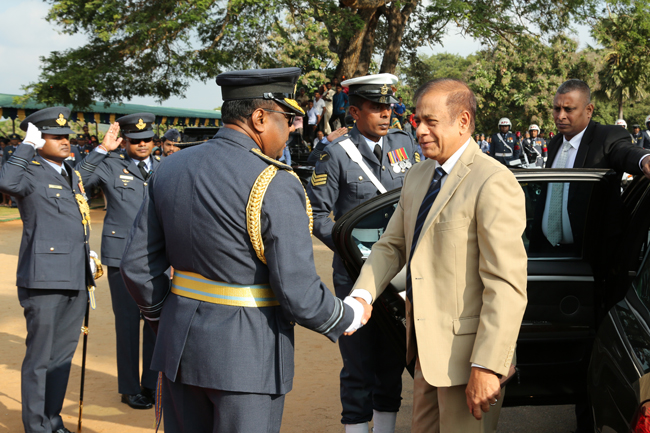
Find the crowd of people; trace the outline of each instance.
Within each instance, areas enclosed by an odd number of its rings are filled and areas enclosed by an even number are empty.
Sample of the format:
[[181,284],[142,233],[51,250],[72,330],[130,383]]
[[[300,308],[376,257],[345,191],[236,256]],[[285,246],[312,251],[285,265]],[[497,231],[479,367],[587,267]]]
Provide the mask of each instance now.
[[[17,274],[18,298],[25,311],[28,336],[22,379],[23,424],[27,433],[69,433],[60,415],[80,325],[100,272],[89,246],[90,217],[86,189],[102,188],[106,201],[100,260],[106,265],[115,321],[119,394],[122,402],[135,409],[148,409],[161,402],[166,432],[280,432],[285,395],[291,390],[293,377],[293,329],[296,323],[339,343],[343,366],[340,376],[341,421],[347,433],[368,433],[370,420],[376,433],[393,433],[401,403],[402,374],[406,364],[415,365],[412,432],[495,432],[501,406],[503,381],[512,373],[516,342],[526,304],[526,253],[521,236],[526,224],[524,195],[509,167],[521,165],[558,168],[607,168],[650,177],[650,155],[636,133],[630,138],[621,128],[594,123],[589,87],[579,80],[568,80],[558,88],[552,109],[559,136],[546,139],[534,123],[523,136],[511,133],[511,120],[502,117],[497,134],[475,136],[476,97],[465,83],[452,79],[431,80],[417,90],[415,114],[410,116],[394,89],[399,79],[388,73],[327,82],[311,95],[303,88],[293,95],[301,71],[297,68],[225,72],[216,78],[223,94],[222,119],[224,125],[211,140],[183,151],[180,132],[171,128],[162,138],[161,157],[154,154],[153,114],[143,112],[121,117],[109,129],[100,145],[85,133],[70,139],[69,108],[53,107],[37,111],[20,122],[26,137],[12,136],[4,149],[0,191],[16,200],[24,225]],[[333,220],[372,198],[402,186],[400,205],[378,216],[379,227],[356,227],[353,238],[373,249],[357,280],[350,277],[333,243]],[[372,304],[401,269],[406,269],[407,359],[394,352],[371,317]],[[291,132],[299,128],[313,146],[316,166],[305,190],[292,170],[285,146]],[[334,251],[333,271],[334,297],[315,272],[311,233]],[[574,241],[560,212],[545,212],[542,242],[552,249]],[[543,191],[550,207],[566,211],[566,191],[561,187]],[[589,417],[577,410],[579,431],[589,431]],[[461,246],[467,254],[448,254]]]

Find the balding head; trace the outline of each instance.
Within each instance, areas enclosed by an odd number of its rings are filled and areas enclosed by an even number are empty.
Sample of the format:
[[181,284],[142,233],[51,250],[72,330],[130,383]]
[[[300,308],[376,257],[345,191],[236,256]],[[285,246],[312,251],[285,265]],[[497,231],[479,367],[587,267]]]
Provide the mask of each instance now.
[[429,81],[416,90],[414,97],[416,104],[419,99],[428,93],[436,91],[447,94],[447,100],[446,104],[449,114],[450,120],[456,120],[466,110],[470,116],[470,134],[475,131],[476,99],[474,94],[466,84],[460,80],[448,78],[441,78]]

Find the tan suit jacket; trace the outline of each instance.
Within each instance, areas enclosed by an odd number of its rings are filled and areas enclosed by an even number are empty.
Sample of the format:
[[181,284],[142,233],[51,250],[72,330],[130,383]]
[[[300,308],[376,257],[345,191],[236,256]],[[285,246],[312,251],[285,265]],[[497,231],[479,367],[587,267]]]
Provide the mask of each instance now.
[[[524,195],[514,175],[496,160],[482,153],[472,139],[444,183],[425,221],[411,264],[414,307],[407,299],[407,363],[418,355],[425,380],[431,385],[442,387],[467,384],[473,362],[503,375],[507,373],[513,357],[517,338],[526,304],[527,257],[521,236],[526,222]],[[408,261],[417,214],[435,172],[435,160],[425,160],[408,171],[397,208],[383,236],[373,247],[354,288],[368,290],[375,299]]]

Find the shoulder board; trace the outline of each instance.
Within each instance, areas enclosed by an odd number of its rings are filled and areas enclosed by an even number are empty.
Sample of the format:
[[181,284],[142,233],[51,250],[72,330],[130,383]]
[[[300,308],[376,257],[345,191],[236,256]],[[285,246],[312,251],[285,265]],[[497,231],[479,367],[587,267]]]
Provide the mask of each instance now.
[[401,133],[407,135],[409,134],[405,132],[405,131],[398,128],[391,128],[390,130],[389,128],[388,134],[395,133]]
[[107,157],[111,158],[120,159],[124,159],[124,155],[116,151],[112,151],[108,153]]
[[40,163],[34,160],[30,162],[33,164],[36,165],[41,165]]
[[292,167],[276,160],[262,153],[259,148],[254,148],[250,151],[261,159],[279,168],[286,170],[292,171]]

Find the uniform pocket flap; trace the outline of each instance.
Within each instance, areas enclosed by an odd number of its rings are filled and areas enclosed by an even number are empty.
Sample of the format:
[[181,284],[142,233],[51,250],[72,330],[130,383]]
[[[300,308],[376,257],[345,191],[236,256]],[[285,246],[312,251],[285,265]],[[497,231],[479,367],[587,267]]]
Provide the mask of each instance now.
[[126,176],[120,176],[120,178],[115,179],[115,188],[122,189],[136,189],[132,186],[133,180],[133,176],[128,176],[124,175]]
[[456,319],[455,318],[453,322],[454,332],[455,335],[472,334],[476,333],[480,322],[480,316],[475,316],[473,317],[469,317]]
[[35,254],[66,254],[70,253],[71,249],[71,243],[67,241],[58,241],[36,240],[35,243]]
[[346,181],[347,183],[370,182],[370,180],[364,172],[359,168],[359,169],[350,170],[346,170]]
[[[46,196],[49,198],[58,198],[63,197],[64,193],[64,191],[62,186],[57,184],[50,184],[46,190]],[[69,191],[68,193],[65,194],[69,194]]]
[[457,219],[446,221],[436,223],[434,227],[434,231],[445,231],[452,230],[469,226],[470,219],[466,217],[466,218]]

